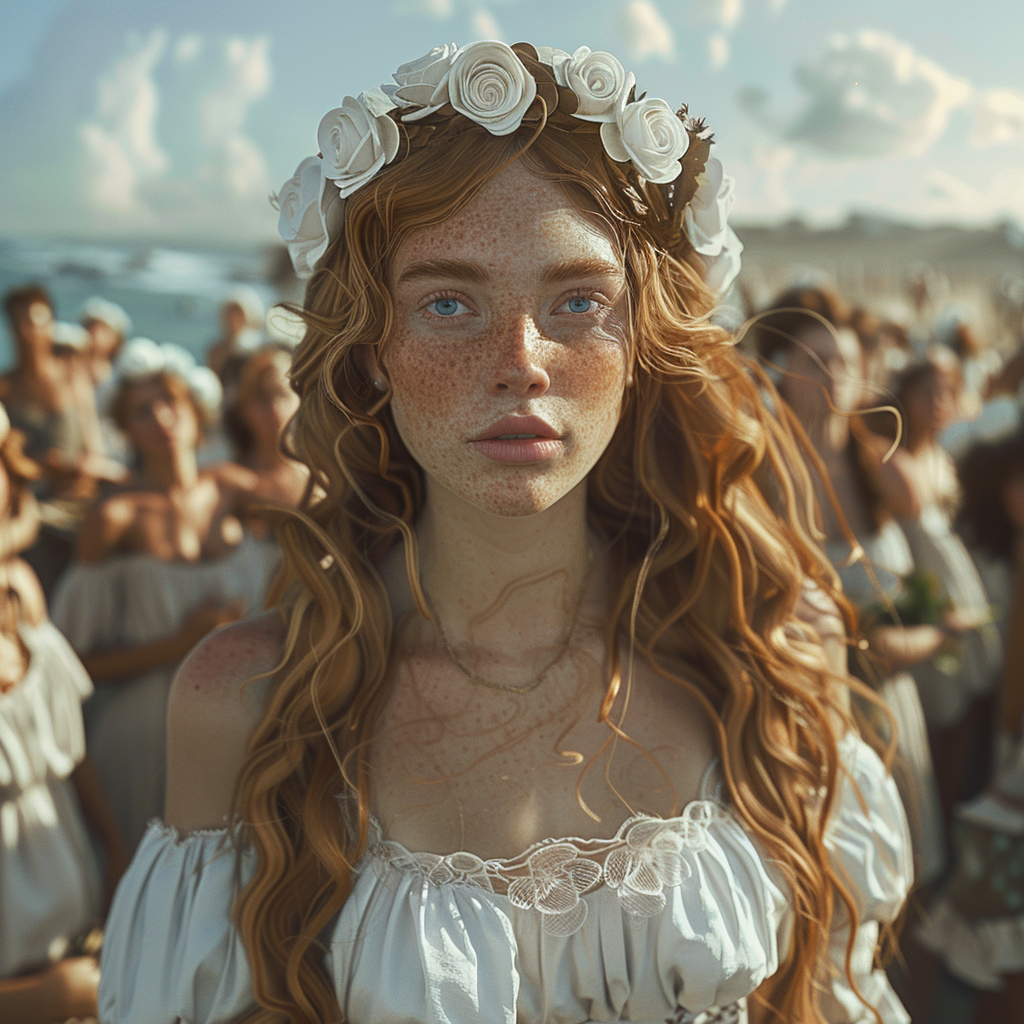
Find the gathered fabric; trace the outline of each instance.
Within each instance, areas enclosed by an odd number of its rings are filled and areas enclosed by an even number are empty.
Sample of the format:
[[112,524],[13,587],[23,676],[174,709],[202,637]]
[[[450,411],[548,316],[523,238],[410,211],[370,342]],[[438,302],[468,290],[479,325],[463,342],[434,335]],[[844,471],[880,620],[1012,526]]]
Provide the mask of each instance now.
[[19,629],[31,658],[21,683],[0,697],[0,978],[6,978],[61,957],[69,941],[99,918],[101,895],[100,875],[70,775],[86,753],[81,703],[92,691],[91,680],[65,639],[49,621],[34,626],[22,625]]
[[[364,1024],[395,1022],[526,1024],[582,1024],[589,1021],[743,1021],[746,996],[776,971],[790,944],[792,913],[785,883],[733,814],[718,801],[699,800],[673,820],[633,815],[610,840],[546,840],[514,859],[485,861],[465,852],[443,855],[412,853],[384,838],[375,824],[368,850],[357,867],[354,887],[331,932],[326,962],[345,1018]],[[252,1006],[251,977],[244,949],[232,922],[232,903],[255,867],[254,852],[235,849],[229,829],[195,832],[183,837],[157,821],[150,826],[119,889],[108,922],[103,954],[99,1010],[105,1023],[160,1024],[226,1022]],[[828,845],[863,914],[853,956],[857,982],[890,1024],[909,1021],[872,958],[879,922],[895,918],[913,878],[907,824],[894,784],[875,753],[851,733],[840,745],[847,772],[828,831]],[[849,926],[838,923],[832,946],[836,963],[825,994],[833,1022],[873,1022],[874,1016],[852,993],[843,968]]]

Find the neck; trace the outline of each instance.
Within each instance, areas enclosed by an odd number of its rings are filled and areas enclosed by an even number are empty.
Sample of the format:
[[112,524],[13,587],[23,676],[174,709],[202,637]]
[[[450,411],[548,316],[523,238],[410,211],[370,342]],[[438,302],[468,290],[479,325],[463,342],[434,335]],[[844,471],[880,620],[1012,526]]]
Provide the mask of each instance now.
[[450,641],[493,650],[542,647],[556,643],[571,629],[579,611],[591,561],[591,546],[586,523],[586,483],[582,482],[550,508],[533,516],[508,518],[486,513],[428,481],[428,499],[417,529],[420,552],[421,581],[429,602]]
[[156,489],[167,492],[179,490],[187,490],[195,486],[198,480],[198,468],[194,449],[173,449],[163,457],[147,459],[145,465],[145,477]]
[[290,461],[282,452],[277,442],[270,444],[264,444],[258,443],[253,447],[247,460],[249,468],[259,471],[266,471],[276,469]]

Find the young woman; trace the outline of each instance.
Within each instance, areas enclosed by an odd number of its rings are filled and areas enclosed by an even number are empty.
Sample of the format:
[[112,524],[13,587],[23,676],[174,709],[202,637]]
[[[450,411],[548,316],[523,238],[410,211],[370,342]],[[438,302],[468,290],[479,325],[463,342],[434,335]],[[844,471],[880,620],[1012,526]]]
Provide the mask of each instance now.
[[396,106],[378,92],[347,100],[320,123],[320,156],[307,159],[279,197],[282,225],[299,268],[315,268],[303,309],[308,328],[291,371],[300,398],[293,444],[319,487],[283,531],[280,606],[203,644],[180,671],[170,705],[166,822],[152,826],[119,893],[104,952],[101,1006],[104,1020],[412,1021],[739,1020],[754,989],[786,1020],[873,1020],[843,965],[850,938],[857,987],[888,1021],[906,1020],[871,959],[880,923],[897,913],[911,875],[904,813],[880,759],[850,730],[843,688],[819,633],[797,615],[802,592],[837,593],[830,567],[808,540],[810,496],[799,497],[787,465],[797,457],[725,333],[705,319],[715,300],[700,273],[724,287],[735,273],[736,249],[725,221],[732,183],[710,157],[707,129],[655,99],[634,99],[633,78],[612,55],[487,42],[439,48],[397,72]]
[[[282,444],[285,429],[298,408],[299,400],[288,379],[292,352],[283,346],[274,344],[258,348],[242,365],[237,384],[225,414],[225,425],[235,444],[239,463],[256,473],[257,481],[253,494],[254,504],[267,503],[274,505],[298,506],[309,480],[309,468],[285,454]],[[246,522],[254,532],[267,533],[268,524],[256,516]]]
[[907,366],[895,383],[894,392],[905,413],[905,441],[892,457],[892,469],[897,485],[891,492],[889,506],[908,539],[916,570],[930,574],[952,606],[952,620],[962,632],[956,661],[951,665],[933,659],[913,666],[929,731],[944,816],[948,826],[956,802],[976,794],[986,779],[990,760],[993,698],[1000,658],[998,633],[990,621],[989,599],[974,562],[952,525],[960,494],[954,463],[937,439],[955,417],[961,384],[958,368],[945,361],[929,359]]
[[933,950],[957,977],[980,990],[973,1018],[980,1024],[996,1020],[1012,1024],[1024,1024],[1024,732],[1024,435],[1018,431],[1015,435],[971,448],[958,469],[965,497],[957,520],[972,548],[1007,566],[1010,575],[1009,600],[1004,623],[1005,659],[1000,697],[999,752],[995,776],[984,793],[957,808],[960,845],[955,871],[919,931],[920,940]]
[[936,880],[945,866],[945,842],[935,778],[921,705],[909,667],[933,657],[950,644],[950,631],[939,622],[908,625],[871,624],[870,618],[879,605],[900,599],[904,581],[915,569],[907,539],[886,506],[887,497],[901,494],[902,478],[884,458],[889,443],[868,431],[856,410],[879,401],[871,393],[864,351],[851,325],[856,322],[838,296],[826,289],[804,288],[787,292],[757,318],[755,329],[758,351],[768,364],[782,370],[777,390],[799,421],[820,460],[820,472],[814,475],[825,553],[836,568],[845,596],[869,616],[869,656],[857,659],[895,717],[900,758],[895,772],[911,823],[916,859],[915,882],[920,886]]
[[81,656],[98,689],[85,710],[89,743],[112,799],[127,842],[133,850],[150,819],[162,812],[165,762],[164,742],[167,695],[176,666],[207,632],[261,606],[268,581],[268,564],[244,533],[240,518],[255,481],[250,471],[230,463],[199,469],[196,461],[203,428],[217,408],[221,387],[210,370],[196,366],[184,350],[136,338],[126,346],[116,367],[111,414],[137,451],[141,468],[129,485],[92,508],[79,535],[77,561],[62,579],[54,600],[53,619]]
[[[11,429],[4,407],[0,405],[0,576],[0,1020],[42,1024],[96,1013],[99,971],[86,935],[98,922],[127,863],[127,854],[86,747],[80,703],[92,690],[89,678],[65,639],[48,620],[41,586],[27,563],[17,557],[27,533],[11,520],[39,469],[23,455],[21,434]],[[106,886],[87,831],[88,823],[106,854]]]

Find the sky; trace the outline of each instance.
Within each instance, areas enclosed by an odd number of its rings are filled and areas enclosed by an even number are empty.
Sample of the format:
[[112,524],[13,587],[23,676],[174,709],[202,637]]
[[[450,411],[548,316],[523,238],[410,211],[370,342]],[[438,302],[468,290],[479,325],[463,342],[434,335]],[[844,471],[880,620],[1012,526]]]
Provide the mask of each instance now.
[[717,154],[737,182],[734,221],[771,224],[797,216],[817,225],[841,222],[852,212],[922,223],[987,224],[1008,218],[1024,225],[1024,8],[1020,0],[980,0],[974,7],[950,0],[491,0],[278,1],[157,0],[3,0],[0,20],[0,235],[225,242],[255,241],[275,238],[276,216],[267,199],[315,151],[318,120],[345,97],[389,80],[392,70],[443,42],[494,38],[574,49],[582,45],[616,54],[637,77],[639,89],[706,118],[715,132]]

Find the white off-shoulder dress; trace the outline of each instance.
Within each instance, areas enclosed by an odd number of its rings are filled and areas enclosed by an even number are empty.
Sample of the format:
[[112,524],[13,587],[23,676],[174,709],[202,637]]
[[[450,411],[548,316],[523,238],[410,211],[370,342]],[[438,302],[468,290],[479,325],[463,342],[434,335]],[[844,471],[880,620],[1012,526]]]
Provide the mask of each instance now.
[[37,626],[22,626],[20,632],[31,657],[27,673],[17,686],[0,697],[0,978],[7,978],[62,957],[68,942],[99,919],[101,898],[100,875],[70,776],[86,752],[80,702],[93,690],[89,677],[67,642],[51,623],[45,620]]
[[[514,859],[484,861],[468,853],[414,854],[382,836],[378,825],[356,872],[354,889],[326,939],[326,964],[346,1019],[354,1024],[582,1024],[589,1021],[746,1021],[746,996],[777,970],[790,942],[792,908],[779,873],[727,806],[715,798],[692,802],[678,819],[631,816],[610,840],[547,839]],[[235,853],[227,829],[179,835],[154,821],[120,886],[108,921],[103,952],[100,1008],[103,1024],[208,1024],[230,1020],[252,1005],[251,973],[231,913],[237,889],[253,873],[254,852]],[[896,787],[873,750],[851,734],[841,743],[847,773],[828,830],[828,846],[854,892],[862,918],[852,962],[859,989],[887,1024],[904,1024],[909,1020],[882,972],[872,968],[879,923],[896,917],[912,879],[909,835]],[[853,994],[839,965],[826,987],[825,1012],[832,1022],[869,1022],[876,1018]],[[838,926],[831,959],[843,964],[848,927]]]
[[[51,603],[51,619],[82,656],[98,650],[138,645],[166,637],[179,628],[191,612],[207,601],[241,600],[248,612],[259,611],[276,565],[276,546],[270,547],[246,534],[240,544],[222,557],[198,562],[166,561],[141,553],[116,555],[98,564],[73,564],[61,578]],[[166,664],[128,680],[101,685],[84,708],[89,747],[130,850],[141,840],[149,819],[162,814],[165,779],[165,727],[167,696],[178,664]]]

